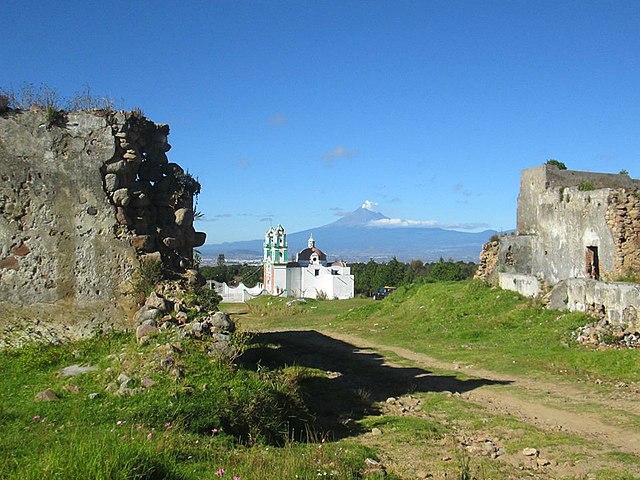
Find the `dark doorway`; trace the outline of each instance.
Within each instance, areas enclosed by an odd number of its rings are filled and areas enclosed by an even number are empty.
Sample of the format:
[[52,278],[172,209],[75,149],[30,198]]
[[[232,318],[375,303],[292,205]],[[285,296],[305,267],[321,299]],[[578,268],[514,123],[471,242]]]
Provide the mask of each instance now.
[[600,275],[599,269],[598,246],[588,246],[586,253],[586,272],[588,277],[593,279],[598,280]]

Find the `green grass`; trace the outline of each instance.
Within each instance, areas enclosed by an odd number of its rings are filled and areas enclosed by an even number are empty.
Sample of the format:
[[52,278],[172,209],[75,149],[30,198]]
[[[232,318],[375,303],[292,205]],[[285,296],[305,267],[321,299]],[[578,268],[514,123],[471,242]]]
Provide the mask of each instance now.
[[[309,413],[299,396],[297,382],[306,373],[275,370],[256,372],[236,368],[208,356],[200,342],[181,340],[182,355],[174,354],[184,373],[177,381],[157,366],[167,338],[157,337],[158,344],[137,345],[130,334],[112,334],[100,338],[59,346],[30,345],[24,348],[0,352],[0,432],[0,479],[171,479],[252,478],[269,479],[322,477],[337,479],[363,478],[364,458],[377,456],[370,448],[347,442],[319,444]],[[152,378],[157,384],[133,396],[117,396],[104,390],[122,371],[134,379],[132,386],[139,386],[142,375]],[[95,365],[99,370],[67,379],[57,374],[61,368],[78,363]],[[35,402],[35,392],[52,388],[61,400],[55,402]],[[305,442],[291,441],[292,433],[305,432]],[[221,476],[215,476],[221,467],[227,472]],[[88,398],[92,392],[100,393],[96,399]]]
[[[294,307],[298,310],[292,316],[277,300],[268,307],[264,298],[260,304],[251,304],[246,324],[274,328],[296,327],[321,328],[338,332],[346,332],[381,343],[403,347],[447,361],[464,363],[505,373],[514,373],[545,377],[591,379],[599,378],[611,382],[640,382],[640,352],[636,350],[609,350],[599,351],[574,343],[573,333],[580,326],[595,321],[584,314],[547,310],[513,292],[490,287],[478,281],[432,283],[403,287],[384,300],[376,302],[364,298],[338,302],[310,302]],[[262,316],[254,316],[254,309],[261,309]]]

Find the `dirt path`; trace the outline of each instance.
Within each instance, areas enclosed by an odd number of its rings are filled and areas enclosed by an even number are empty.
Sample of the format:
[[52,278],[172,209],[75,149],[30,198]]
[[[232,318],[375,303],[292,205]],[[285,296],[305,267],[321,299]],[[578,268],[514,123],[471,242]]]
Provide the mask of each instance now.
[[[568,432],[588,440],[595,441],[618,451],[640,455],[640,433],[631,426],[615,425],[604,416],[611,408],[638,414],[640,407],[633,399],[612,399],[607,396],[590,393],[587,398],[586,390],[569,384],[547,382],[518,376],[506,375],[472,367],[461,368],[426,355],[402,348],[380,344],[351,335],[326,331],[290,330],[272,331],[264,334],[287,335],[291,342],[300,342],[301,356],[308,352],[319,352],[323,360],[319,367],[329,370],[344,371],[350,368],[348,357],[343,357],[345,348],[353,354],[366,354],[373,357],[369,363],[379,369],[387,367],[389,371],[377,370],[372,374],[375,378],[365,384],[374,389],[372,393],[374,400],[381,401],[388,396],[393,396],[394,390],[389,384],[393,377],[411,376],[425,379],[424,385],[418,385],[418,390],[458,392],[461,398],[480,405],[491,412],[515,417],[527,423],[535,425],[543,430]],[[586,402],[592,406],[591,410],[600,410],[602,414],[577,412],[569,408],[562,408],[562,404],[580,406]],[[391,352],[408,361],[416,370],[398,365],[384,356],[384,352]],[[440,371],[437,375],[429,375],[433,369]]]
[[[508,387],[495,388],[491,385],[485,385],[461,394],[461,397],[483,406],[493,412],[510,415],[543,428],[566,431],[588,439],[593,439],[628,453],[640,454],[640,431],[613,425],[604,421],[601,416],[591,413],[577,413],[548,404],[553,403],[569,402],[578,404],[586,401],[585,391],[566,384],[544,382],[511,375],[501,375],[485,370],[473,368],[464,368],[464,374],[489,380],[510,382]],[[378,351],[390,351],[403,358],[410,360],[421,368],[436,368],[440,370],[451,370],[452,365],[420,353],[397,347],[377,344],[355,336],[323,331],[323,334],[361,347],[372,348]],[[587,400],[601,405],[603,413],[613,407],[638,414],[640,404],[636,401],[624,401],[592,396]],[[525,395],[515,395],[508,390],[523,390]],[[527,401],[523,396],[533,399]]]

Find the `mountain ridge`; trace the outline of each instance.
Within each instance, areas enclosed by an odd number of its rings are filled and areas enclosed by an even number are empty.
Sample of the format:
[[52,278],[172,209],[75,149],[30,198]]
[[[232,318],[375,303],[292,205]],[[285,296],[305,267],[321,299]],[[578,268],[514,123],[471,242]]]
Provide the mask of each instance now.
[[[367,207],[366,203],[362,206],[330,224],[287,234],[290,259],[295,259],[295,253],[306,247],[309,236],[315,237],[317,247],[327,254],[329,259],[339,259],[347,261],[367,261],[372,258],[381,261],[387,261],[394,257],[402,261],[418,259],[425,261],[436,261],[440,258],[477,262],[483,244],[497,231],[493,230],[485,230],[481,232],[464,232],[436,227],[414,227],[372,226],[371,223],[380,220],[390,220],[386,216]],[[228,260],[255,260],[262,257],[263,239],[258,239],[209,245],[205,245],[199,249],[204,258],[215,258],[222,252]]]

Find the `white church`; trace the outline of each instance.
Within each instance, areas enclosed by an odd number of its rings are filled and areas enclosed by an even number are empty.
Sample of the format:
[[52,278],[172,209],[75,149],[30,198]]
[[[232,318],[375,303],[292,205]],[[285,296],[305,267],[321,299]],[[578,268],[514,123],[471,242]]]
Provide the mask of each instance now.
[[296,255],[295,261],[289,261],[288,256],[286,233],[282,225],[276,227],[270,227],[265,234],[263,262],[264,274],[264,288],[269,294],[300,298],[316,298],[320,296],[325,296],[329,299],[345,299],[354,297],[354,277],[350,272],[350,268],[341,260],[328,265],[326,255],[316,247],[313,237],[309,238],[307,247]]

